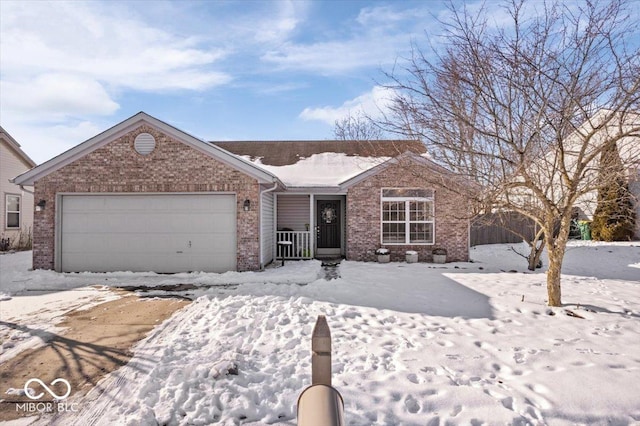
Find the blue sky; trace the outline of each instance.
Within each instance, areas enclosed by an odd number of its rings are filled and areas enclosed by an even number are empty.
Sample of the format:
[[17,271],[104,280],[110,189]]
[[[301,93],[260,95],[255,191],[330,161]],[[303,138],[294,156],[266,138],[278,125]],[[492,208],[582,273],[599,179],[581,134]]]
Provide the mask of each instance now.
[[334,121],[350,112],[361,109],[373,114],[389,95],[378,85],[386,83],[382,70],[390,70],[395,61],[408,56],[412,41],[426,42],[425,30],[437,28],[435,18],[446,9],[441,1],[338,1],[316,2],[294,1],[213,1],[199,2],[143,1],[68,2],[18,1],[0,1],[0,123],[36,162],[43,162],[142,110],[200,138],[212,140],[331,139]]
[[[437,19],[447,19],[444,0],[398,1],[151,1],[80,1],[0,0],[0,123],[36,162],[42,163],[142,110],[204,140],[331,139],[335,120],[362,110],[374,116],[388,104],[390,93],[381,86],[388,83],[382,71],[391,71],[395,63],[401,68],[410,53],[412,42],[424,47],[429,43],[437,45],[442,29]],[[506,13],[499,2],[488,1],[490,23],[498,27],[506,22]],[[483,0],[465,0],[468,10],[480,9]],[[630,7],[636,20],[640,9]],[[534,9],[543,3],[531,0]]]

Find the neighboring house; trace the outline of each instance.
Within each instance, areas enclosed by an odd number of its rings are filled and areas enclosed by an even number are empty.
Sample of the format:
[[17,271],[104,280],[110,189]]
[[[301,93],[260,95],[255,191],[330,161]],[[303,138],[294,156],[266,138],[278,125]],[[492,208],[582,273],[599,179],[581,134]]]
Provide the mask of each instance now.
[[[575,184],[574,192],[580,194],[572,204],[575,212],[575,219],[591,221],[598,204],[598,187],[602,186],[601,171],[602,144],[606,140],[611,141],[615,139],[626,179],[629,183],[630,191],[633,197],[637,217],[635,235],[635,240],[640,238],[640,114],[627,113],[621,125],[619,119],[609,111],[600,110],[589,120],[579,126],[564,139],[561,151],[555,144],[553,149],[548,149],[546,153],[528,164],[528,175],[533,177],[534,184],[539,188],[546,199],[555,204],[561,206],[566,202],[570,186]],[[496,211],[486,217],[504,220],[507,224],[497,223],[491,220],[484,222],[480,216],[472,226],[472,241],[477,244],[511,242],[514,237],[504,230],[520,228],[520,234],[535,236],[535,224],[515,212],[509,212],[509,206],[518,206],[525,210],[530,210],[536,206],[540,209],[544,209],[539,196],[532,196],[531,190],[521,186],[511,186],[505,191],[509,198],[505,208],[500,215],[495,215]],[[500,240],[491,236],[481,235],[492,231],[495,227]],[[581,175],[576,176],[578,162],[583,164]],[[514,182],[523,180],[522,176],[515,175]]]
[[[621,131],[628,132],[634,131],[635,136],[626,136],[617,141],[617,146],[620,157],[633,199],[636,213],[636,226],[634,238],[640,241],[640,135],[640,115],[629,113],[621,129],[615,123],[595,133],[592,139],[595,146],[608,134],[615,134]],[[580,219],[592,220],[597,206],[598,191],[594,188],[578,199],[575,204]],[[598,180],[601,154],[595,157],[594,165],[585,173],[587,185],[596,186],[593,182]],[[605,111],[600,111],[588,122],[582,124],[577,131],[586,134],[593,131],[594,125],[598,124]]]
[[[304,258],[339,256],[362,261],[375,261],[375,250],[383,246],[390,249],[394,260],[403,260],[406,250],[418,250],[421,261],[429,261],[434,245],[446,248],[452,261],[467,261],[469,254],[469,220],[455,217],[465,206],[461,197],[436,184],[425,184],[426,180],[410,170],[417,170],[447,180],[450,174],[424,157],[424,146],[417,142],[398,141],[216,142],[205,142],[141,112],[49,161],[15,178],[15,183],[35,186],[35,200],[45,208],[35,213],[33,268],[63,271],[106,271],[123,270],[156,272],[258,270],[278,258]],[[278,241],[290,241],[288,245],[278,245]]]
[[2,213],[0,220],[0,238],[9,240],[9,248],[17,247],[22,240],[23,245],[30,240],[33,222],[33,188],[23,188],[9,181],[16,176],[36,166],[35,162],[21,149],[19,144],[4,128],[0,127],[0,190]]

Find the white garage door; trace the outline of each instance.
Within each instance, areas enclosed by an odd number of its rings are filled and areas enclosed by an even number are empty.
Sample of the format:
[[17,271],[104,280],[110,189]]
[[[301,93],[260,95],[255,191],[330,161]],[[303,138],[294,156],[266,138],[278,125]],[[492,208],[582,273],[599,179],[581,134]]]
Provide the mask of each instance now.
[[66,195],[62,197],[61,232],[61,270],[65,272],[86,271],[104,272],[111,271],[152,271],[165,273],[195,271],[222,272],[236,269],[236,209],[235,196],[226,194],[191,195],[132,195]]

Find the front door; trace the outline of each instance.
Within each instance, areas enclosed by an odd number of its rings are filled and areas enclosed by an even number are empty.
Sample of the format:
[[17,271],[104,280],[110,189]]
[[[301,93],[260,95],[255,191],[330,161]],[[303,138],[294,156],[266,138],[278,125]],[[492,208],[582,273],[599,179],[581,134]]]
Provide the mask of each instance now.
[[316,216],[317,232],[317,237],[316,246],[318,255],[340,255],[341,251],[341,223],[340,219],[341,213],[341,200],[318,200],[316,206],[317,218]]

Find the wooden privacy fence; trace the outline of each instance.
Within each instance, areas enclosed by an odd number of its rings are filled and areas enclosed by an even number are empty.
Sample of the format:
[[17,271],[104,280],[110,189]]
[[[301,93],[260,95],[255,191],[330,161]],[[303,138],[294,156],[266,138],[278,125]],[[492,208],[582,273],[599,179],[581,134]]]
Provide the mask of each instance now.
[[[519,213],[513,212],[507,212],[503,213],[492,213],[478,216],[472,220],[470,234],[470,246],[486,244],[511,243],[517,243],[523,241],[523,236],[530,240],[535,237],[536,229],[535,223],[529,218]],[[520,235],[510,230],[517,230]]]

